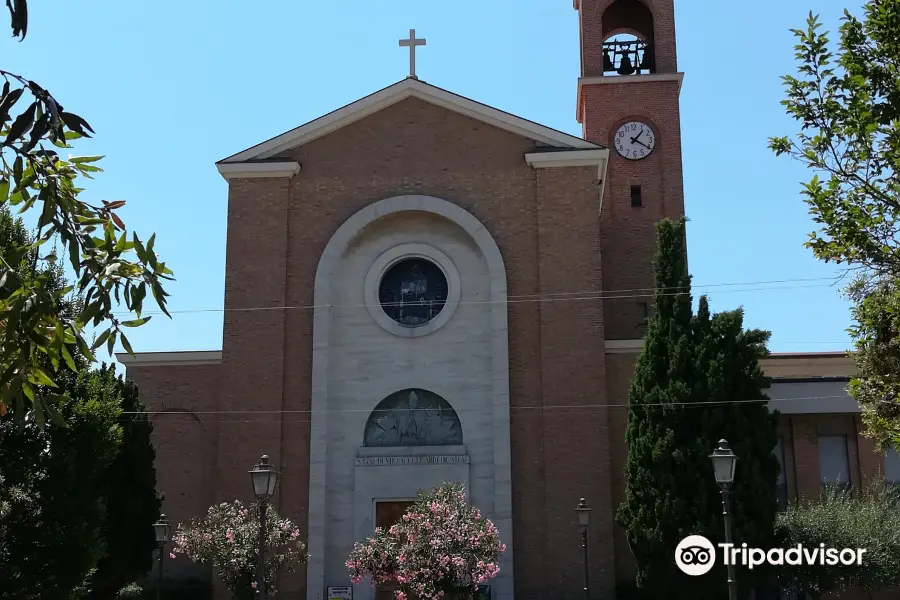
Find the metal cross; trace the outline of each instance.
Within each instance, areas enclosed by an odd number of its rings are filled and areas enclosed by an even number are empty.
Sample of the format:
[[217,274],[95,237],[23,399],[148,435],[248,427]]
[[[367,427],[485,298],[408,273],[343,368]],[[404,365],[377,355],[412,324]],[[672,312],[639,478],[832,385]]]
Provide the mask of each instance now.
[[417,46],[426,46],[426,39],[416,39],[414,29],[410,29],[409,35],[409,39],[401,40],[399,43],[400,47],[409,47],[410,51],[410,73],[409,77],[412,78],[417,79],[416,72],[416,60],[415,51]]

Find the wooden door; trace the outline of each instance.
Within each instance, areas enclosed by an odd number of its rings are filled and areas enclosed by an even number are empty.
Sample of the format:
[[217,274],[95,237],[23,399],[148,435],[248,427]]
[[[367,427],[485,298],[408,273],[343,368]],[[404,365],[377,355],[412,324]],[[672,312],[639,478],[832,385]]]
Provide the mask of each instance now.
[[[412,501],[390,501],[386,502],[376,502],[376,511],[375,526],[387,530],[393,525],[400,521],[402,517],[413,503]],[[375,600],[392,600],[394,597],[394,585],[381,585],[376,588],[375,596]]]

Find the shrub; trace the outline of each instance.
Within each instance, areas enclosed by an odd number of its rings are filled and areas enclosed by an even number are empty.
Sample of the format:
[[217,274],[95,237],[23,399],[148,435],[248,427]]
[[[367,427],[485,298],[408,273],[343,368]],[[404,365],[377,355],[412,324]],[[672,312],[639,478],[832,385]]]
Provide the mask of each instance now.
[[377,527],[374,536],[356,544],[346,563],[354,583],[358,583],[364,578],[369,578],[373,585],[395,584],[397,600],[408,598],[424,598],[452,600],[473,598],[481,585],[497,575],[499,558],[505,547],[500,540],[496,526],[473,506],[467,503],[462,486],[455,484],[444,484],[429,494],[420,494],[419,498],[399,522],[386,531]]
[[140,599],[144,592],[143,588],[136,583],[132,583],[125,586],[117,592],[116,598],[120,600],[125,600]]
[[[171,556],[184,555],[194,562],[212,564],[217,574],[236,600],[254,598],[256,588],[259,523],[258,511],[248,509],[238,499],[231,503],[224,503],[210,507],[205,518],[193,521],[173,537],[174,547]],[[307,558],[305,545],[298,540],[299,531],[291,521],[278,515],[272,505],[267,506],[265,583],[267,593],[275,594],[278,575],[283,572],[290,572]]]
[[785,565],[778,570],[782,585],[787,588],[811,593],[816,596],[829,592],[838,592],[855,588],[867,593],[872,593],[900,583],[900,513],[896,498],[881,481],[874,481],[862,493],[852,494],[833,488],[826,488],[819,499],[792,506],[778,516],[776,528],[783,547],[788,548],[802,544],[804,548],[819,548],[822,543],[827,548],[866,549],[861,565],[819,565]]

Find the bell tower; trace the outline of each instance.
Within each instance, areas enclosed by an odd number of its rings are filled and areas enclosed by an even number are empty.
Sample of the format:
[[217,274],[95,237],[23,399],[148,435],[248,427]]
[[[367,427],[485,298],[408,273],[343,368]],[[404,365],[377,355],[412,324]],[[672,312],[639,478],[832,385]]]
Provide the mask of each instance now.
[[581,75],[578,82],[577,119],[582,125],[584,138],[611,148],[600,221],[606,339],[637,339],[643,336],[648,307],[652,305],[654,284],[652,260],[656,245],[654,224],[663,217],[677,218],[684,215],[679,99],[683,75],[677,71],[674,0],[573,0],[579,14]]

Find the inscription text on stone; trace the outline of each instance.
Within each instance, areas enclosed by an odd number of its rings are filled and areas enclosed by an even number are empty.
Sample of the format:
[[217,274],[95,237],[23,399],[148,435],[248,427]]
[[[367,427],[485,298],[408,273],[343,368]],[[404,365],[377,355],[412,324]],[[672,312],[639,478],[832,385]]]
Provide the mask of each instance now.
[[355,466],[383,466],[406,465],[433,464],[468,464],[471,458],[467,455],[453,455],[449,456],[407,456],[385,457],[360,457],[355,459]]

